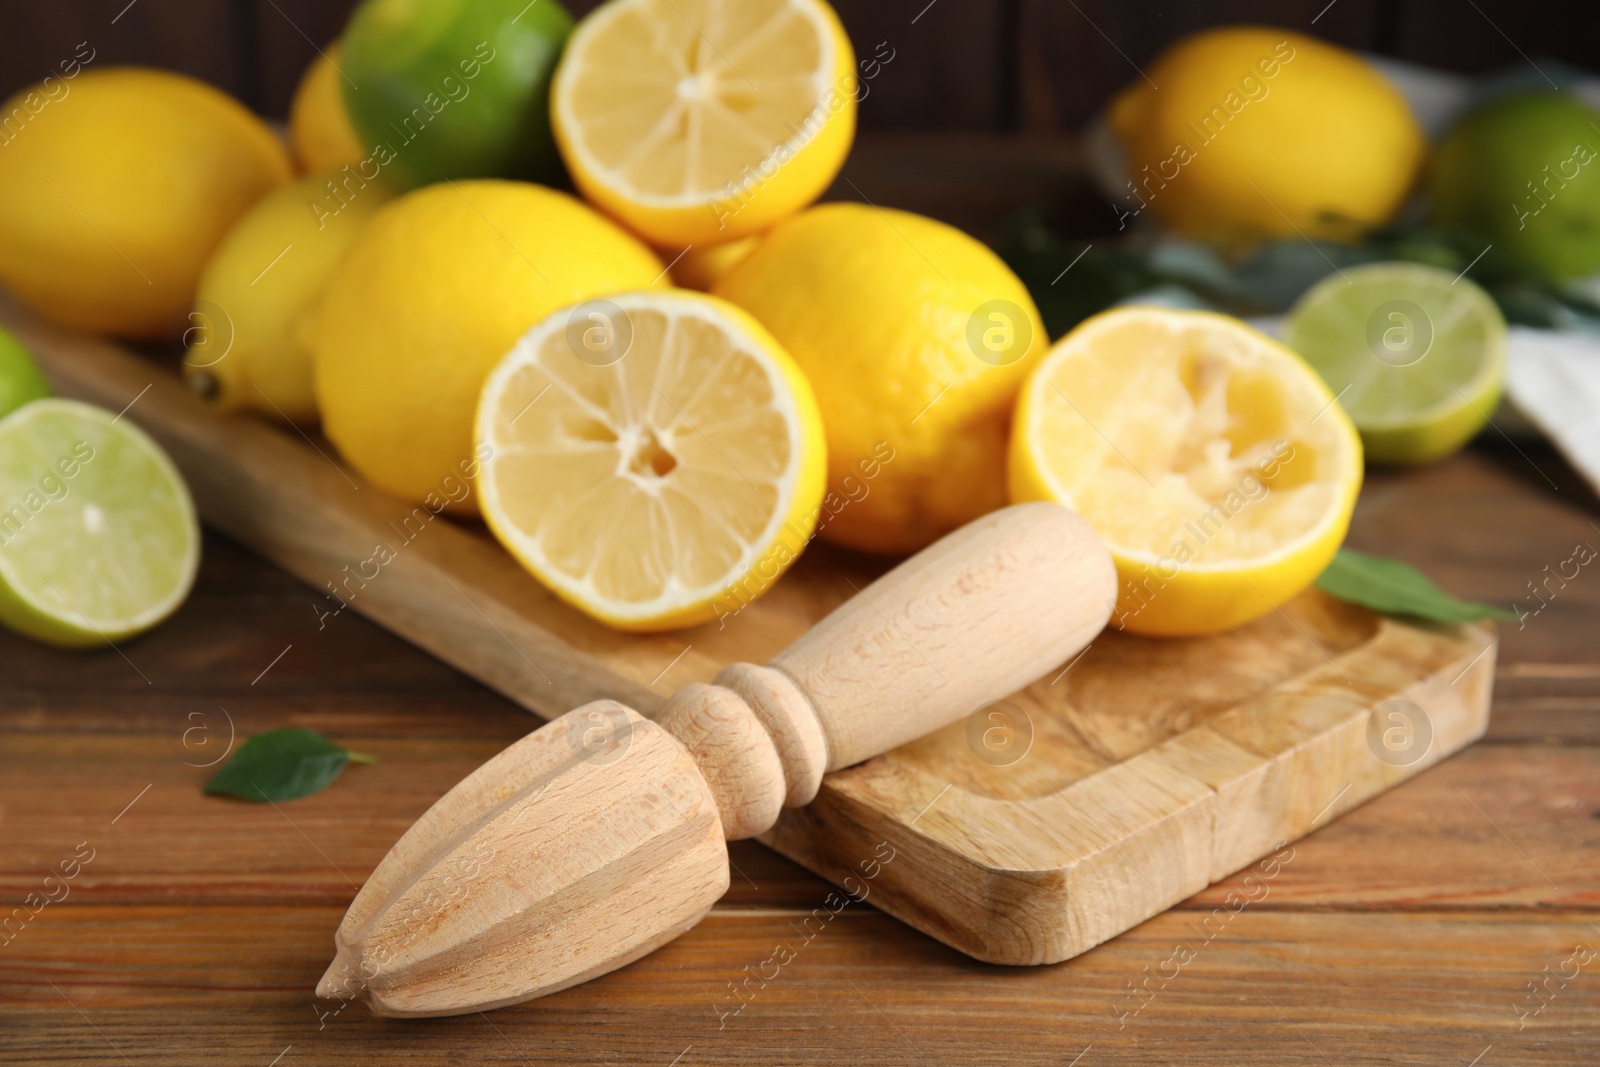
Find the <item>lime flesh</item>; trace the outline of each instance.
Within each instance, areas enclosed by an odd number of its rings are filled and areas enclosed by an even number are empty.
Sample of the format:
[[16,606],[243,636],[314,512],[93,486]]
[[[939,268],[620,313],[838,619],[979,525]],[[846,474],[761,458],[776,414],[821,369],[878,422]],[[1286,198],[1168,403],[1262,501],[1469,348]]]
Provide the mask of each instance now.
[[21,633],[57,645],[81,648],[118,640],[149,629],[176,609],[192,586],[198,564],[200,534],[192,501],[176,468],[152,440],[126,420],[86,404],[64,399],[41,399],[0,420],[0,622]]
[[1361,434],[1367,456],[1376,462],[1402,464],[1429,462],[1452,453],[1483,428],[1498,401],[1505,377],[1507,340],[1505,320],[1488,294],[1468,279],[1436,268],[1410,263],[1378,263],[1334,273],[1307,292],[1290,312],[1285,328],[1285,341],[1314,367],[1337,396]]

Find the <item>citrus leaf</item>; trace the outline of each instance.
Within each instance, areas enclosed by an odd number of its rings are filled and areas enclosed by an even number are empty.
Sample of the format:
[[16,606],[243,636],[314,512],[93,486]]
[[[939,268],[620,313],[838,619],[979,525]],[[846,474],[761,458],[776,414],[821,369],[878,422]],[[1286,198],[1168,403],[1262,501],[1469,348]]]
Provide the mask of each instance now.
[[338,777],[348,761],[374,763],[372,757],[342,749],[311,729],[283,728],[258,735],[246,741],[205,785],[202,792],[209,795],[224,794],[259,803],[289,800],[317,793]]
[[1470,622],[1490,618],[1505,620],[1516,619],[1515,613],[1486,604],[1457,599],[1442,591],[1422,573],[1401,561],[1368,555],[1342,547],[1333,561],[1316,581],[1316,586],[1325,593],[1383,614],[1416,617],[1450,623]]

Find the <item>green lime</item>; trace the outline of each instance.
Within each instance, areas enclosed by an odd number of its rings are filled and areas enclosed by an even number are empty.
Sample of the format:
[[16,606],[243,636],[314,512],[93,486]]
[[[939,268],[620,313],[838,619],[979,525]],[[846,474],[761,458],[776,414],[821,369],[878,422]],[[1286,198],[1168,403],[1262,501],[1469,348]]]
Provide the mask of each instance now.
[[42,398],[0,420],[0,623],[41,641],[68,647],[86,647],[124,638],[150,628],[177,608],[193,583],[199,559],[200,536],[193,504],[179,473],[159,446],[133,424],[98,408],[72,400]]
[[1466,114],[1447,134],[1437,147],[1431,173],[1432,216],[1438,226],[1475,230],[1492,247],[1494,257],[1533,266],[1556,278],[1583,277],[1600,270],[1600,112],[1569,96],[1554,92],[1533,92],[1496,98]]
[[1288,316],[1284,340],[1319,372],[1359,429],[1368,458],[1382,463],[1425,463],[1452,453],[1483,428],[1498,401],[1506,372],[1507,330],[1502,314],[1488,294],[1468,279],[1437,268],[1396,261],[1349,268],[1325,278],[1301,297]]
[[0,418],[27,403],[51,395],[50,387],[25,349],[10,333],[0,328]]
[[548,95],[551,77],[573,20],[555,0],[365,0],[354,14],[342,40],[343,98],[359,140],[372,155],[356,168],[365,179],[380,171],[405,189],[448,179],[498,177],[554,180],[563,172],[550,127]]

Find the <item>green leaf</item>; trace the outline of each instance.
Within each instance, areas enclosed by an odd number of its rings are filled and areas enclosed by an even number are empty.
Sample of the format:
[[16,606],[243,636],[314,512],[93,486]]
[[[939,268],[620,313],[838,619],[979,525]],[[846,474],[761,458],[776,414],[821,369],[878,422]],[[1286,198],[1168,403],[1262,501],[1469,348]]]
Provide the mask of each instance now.
[[1513,621],[1515,613],[1489,605],[1457,599],[1445,593],[1419,571],[1400,561],[1367,555],[1348,548],[1341,548],[1333,561],[1316,581],[1316,586],[1325,593],[1383,614],[1416,617],[1450,623],[1470,622],[1489,618]]
[[283,728],[258,735],[245,742],[205,785],[203,791],[207,795],[224,794],[255,802],[291,800],[319,792],[337,778],[348,761],[374,763],[373,757],[342,749],[311,729]]

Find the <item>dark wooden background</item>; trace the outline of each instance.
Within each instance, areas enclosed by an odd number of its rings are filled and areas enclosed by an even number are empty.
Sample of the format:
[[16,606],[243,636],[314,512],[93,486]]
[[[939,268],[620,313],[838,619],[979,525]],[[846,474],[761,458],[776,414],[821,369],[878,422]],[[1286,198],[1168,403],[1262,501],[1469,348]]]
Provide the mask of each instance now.
[[[1600,5],[1591,0],[1089,0],[833,0],[859,52],[869,55],[880,40],[896,50],[894,62],[876,79],[862,109],[862,124],[874,128],[1073,132],[1167,43],[1201,27],[1238,22],[1266,23],[1309,32],[1349,46],[1472,74],[1549,57],[1600,69]],[[337,37],[355,0],[132,0],[4,0],[0,37],[0,94],[41,78],[84,40],[97,50],[96,64],[138,63],[183,71],[210,81],[270,117],[283,117],[296,82],[318,46]],[[592,8],[598,0],[563,0],[576,17]]]

